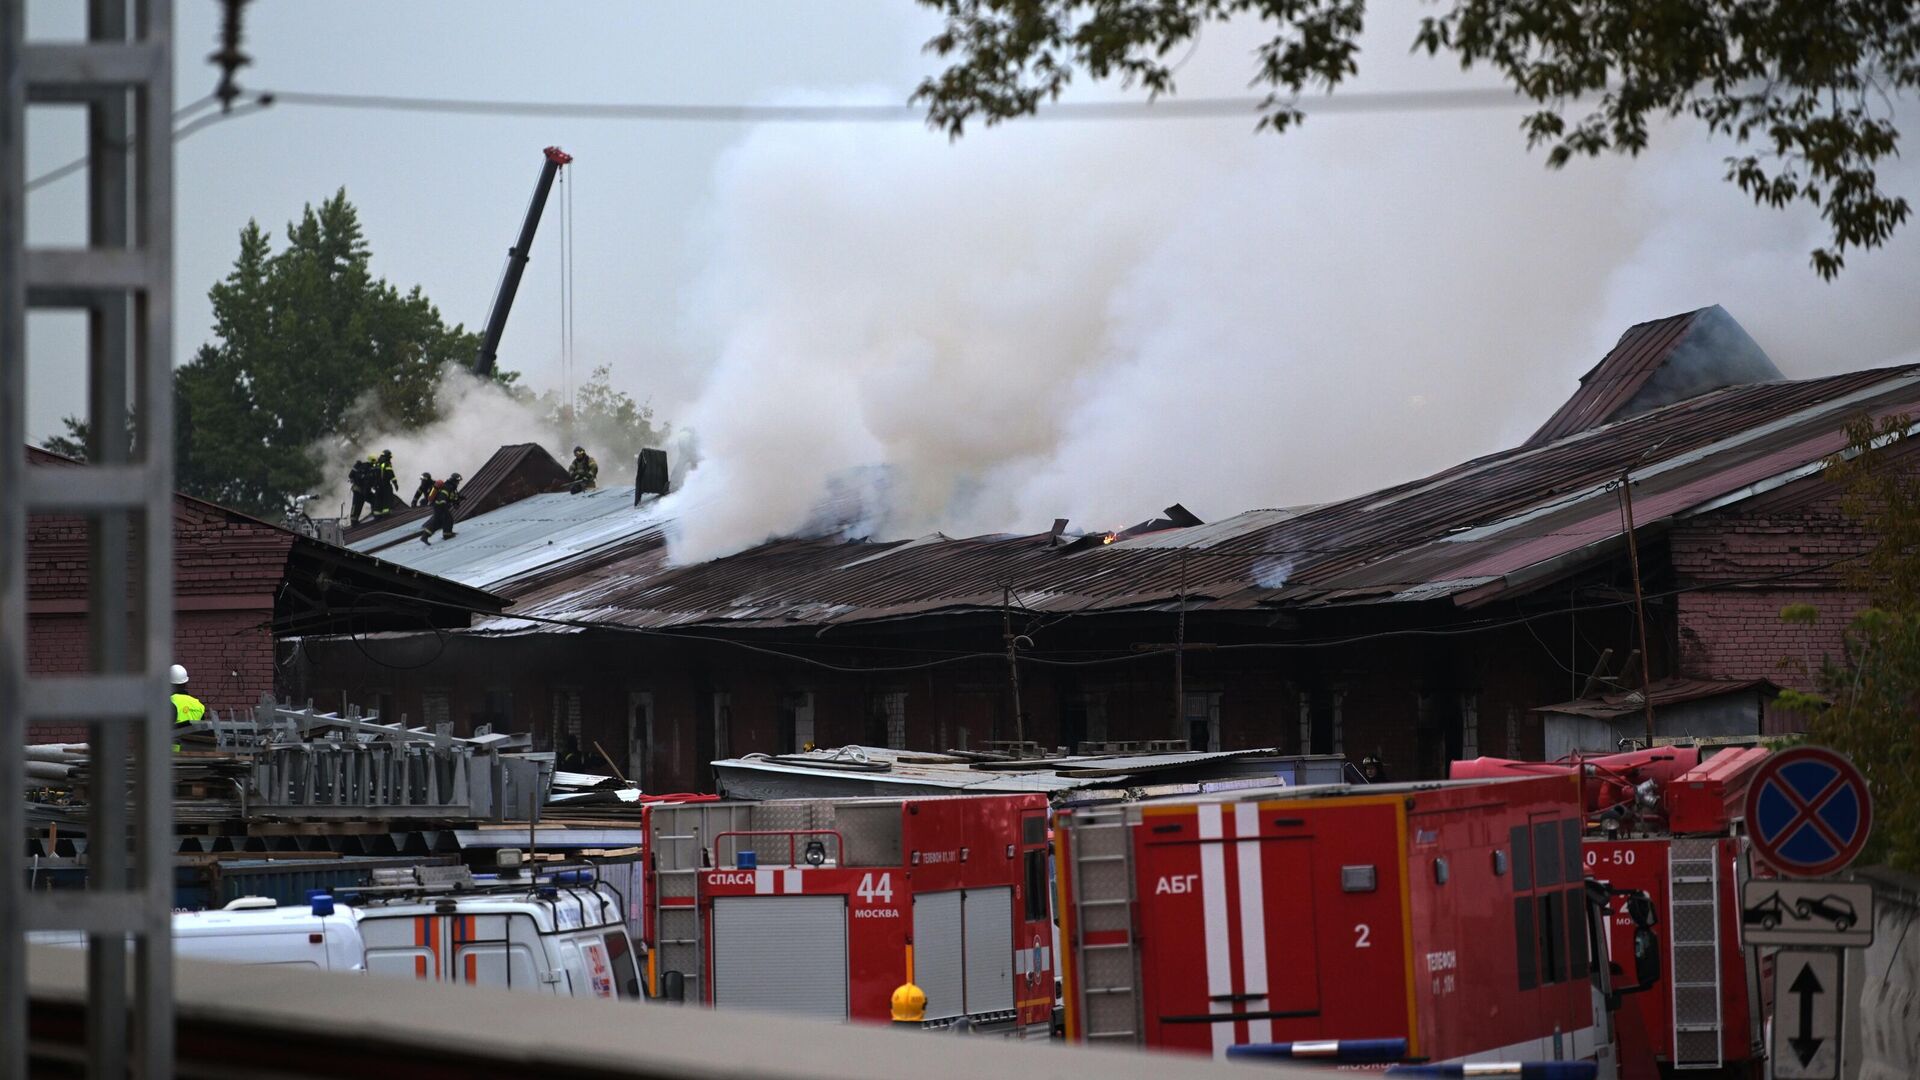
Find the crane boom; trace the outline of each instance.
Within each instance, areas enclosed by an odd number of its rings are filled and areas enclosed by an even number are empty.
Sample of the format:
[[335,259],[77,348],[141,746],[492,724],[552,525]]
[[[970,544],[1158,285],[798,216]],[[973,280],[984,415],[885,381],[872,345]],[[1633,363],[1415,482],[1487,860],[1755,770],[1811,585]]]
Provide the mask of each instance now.
[[544,163],[516,243],[509,251],[509,258],[473,366],[474,374],[489,379],[494,370],[498,347],[527,262],[537,228],[559,169],[573,161],[572,157],[556,146],[544,148]]

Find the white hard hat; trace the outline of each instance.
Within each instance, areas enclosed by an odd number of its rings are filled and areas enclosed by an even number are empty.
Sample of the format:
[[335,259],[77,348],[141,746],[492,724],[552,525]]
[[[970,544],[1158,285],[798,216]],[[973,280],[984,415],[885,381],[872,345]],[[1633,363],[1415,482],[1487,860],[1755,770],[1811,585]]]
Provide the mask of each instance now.
[[182,685],[187,684],[189,680],[187,671],[183,665],[175,664],[170,667],[170,681],[172,685]]

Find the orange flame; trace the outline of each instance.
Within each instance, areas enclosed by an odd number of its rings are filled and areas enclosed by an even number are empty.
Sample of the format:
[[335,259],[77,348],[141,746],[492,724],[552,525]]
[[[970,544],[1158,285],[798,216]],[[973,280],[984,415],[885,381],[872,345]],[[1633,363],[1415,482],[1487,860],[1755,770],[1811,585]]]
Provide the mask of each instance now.
[[1104,535],[1102,541],[1102,545],[1109,545],[1115,542],[1117,538],[1117,534],[1110,532]]

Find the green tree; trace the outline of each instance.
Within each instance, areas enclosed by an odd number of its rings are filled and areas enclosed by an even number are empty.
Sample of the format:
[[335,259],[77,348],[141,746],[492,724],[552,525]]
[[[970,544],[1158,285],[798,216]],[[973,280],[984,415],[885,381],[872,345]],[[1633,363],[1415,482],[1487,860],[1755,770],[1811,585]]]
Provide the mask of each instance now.
[[[1809,740],[1845,752],[1864,772],[1874,799],[1875,826],[1864,859],[1920,871],[1920,474],[1913,456],[1920,446],[1908,433],[1910,419],[1902,415],[1876,423],[1864,417],[1848,425],[1849,447],[1829,462],[1825,475],[1842,488],[1844,512],[1862,526],[1872,548],[1847,568],[1851,584],[1866,594],[1870,605],[1852,618],[1840,657],[1828,657],[1816,673],[1817,693],[1784,692],[1779,704],[1806,716]],[[1792,605],[1781,613],[1788,621],[1810,623],[1819,615],[1810,605]]]
[[[1801,200],[1818,207],[1829,227],[1829,243],[1811,252],[1812,267],[1825,279],[1840,271],[1847,248],[1877,248],[1909,217],[1909,201],[1881,190],[1875,166],[1898,152],[1892,97],[1920,86],[1920,6],[1913,0],[1821,0],[1812,4],[1764,0],[1449,0],[1441,13],[1423,18],[1413,48],[1453,54],[1465,68],[1488,64],[1538,108],[1522,124],[1530,146],[1548,145],[1547,164],[1559,168],[1575,155],[1636,154],[1648,145],[1650,118],[1689,116],[1742,148],[1726,161],[1726,177],[1761,204],[1779,207]],[[1208,23],[1257,17],[1274,31],[1256,53],[1252,83],[1268,90],[1261,126],[1279,132],[1302,118],[1295,101],[1308,88],[1331,90],[1356,72],[1366,0],[920,0],[944,13],[947,25],[926,47],[953,64],[921,84],[913,100],[927,104],[930,122],[957,138],[971,118],[991,123],[1031,113],[1069,85],[1077,69],[1158,95],[1173,92],[1178,61]]]
[[70,414],[62,419],[65,434],[46,436],[40,444],[43,449],[83,462],[89,460],[91,430],[88,422]]
[[576,444],[585,446],[604,469],[612,468],[612,482],[619,482],[621,466],[631,470],[642,448],[662,446],[670,431],[670,425],[656,421],[653,409],[611,386],[610,367],[605,365],[594,368],[588,380],[576,390],[571,406],[551,391],[541,396],[540,403],[547,411],[550,422],[570,441],[565,450]]
[[467,363],[477,347],[477,336],[447,325],[418,287],[404,293],[370,271],[370,251],[344,188],[288,225],[285,248],[275,253],[268,235],[253,221],[240,234],[240,249],[231,273],[211,289],[215,338],[176,372],[176,424],[182,434],[177,473],[181,490],[248,512],[277,518],[289,496],[310,492],[323,480],[317,448],[331,442],[357,443],[364,432],[414,429],[434,420],[434,393],[446,363]]

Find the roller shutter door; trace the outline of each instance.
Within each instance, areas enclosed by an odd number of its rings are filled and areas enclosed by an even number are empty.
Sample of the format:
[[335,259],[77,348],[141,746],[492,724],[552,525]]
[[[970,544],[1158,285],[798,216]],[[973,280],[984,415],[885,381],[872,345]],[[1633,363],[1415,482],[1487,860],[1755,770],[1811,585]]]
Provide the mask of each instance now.
[[847,921],[845,899],[839,896],[717,897],[713,903],[713,990],[715,1006],[782,1012],[841,1021],[848,1016]]
[[961,1015],[964,1009],[962,892],[957,891],[916,894],[914,900],[914,981],[927,995],[926,1020],[942,1019]]
[[1011,887],[966,890],[964,902],[966,998],[965,1009],[970,1015],[1013,1011],[1015,1007],[1012,964],[1013,905]]

